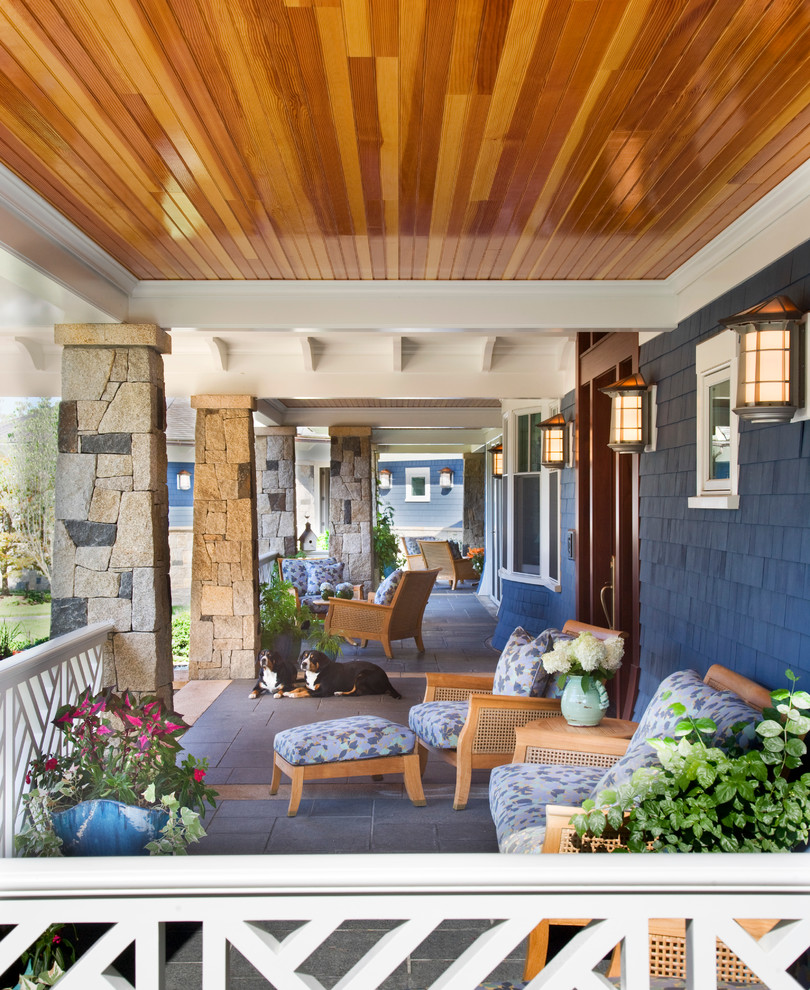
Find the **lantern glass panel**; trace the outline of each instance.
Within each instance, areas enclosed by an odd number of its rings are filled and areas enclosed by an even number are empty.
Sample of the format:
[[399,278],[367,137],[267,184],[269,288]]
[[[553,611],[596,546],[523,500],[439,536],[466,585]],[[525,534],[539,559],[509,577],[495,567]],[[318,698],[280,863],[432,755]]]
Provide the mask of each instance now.
[[740,384],[740,405],[750,406],[756,404],[777,405],[790,403],[790,331],[783,329],[768,329],[748,332],[741,337],[741,358],[742,374]]
[[643,439],[643,424],[642,405],[643,397],[639,395],[617,395],[613,400],[613,417],[611,443],[641,443]]

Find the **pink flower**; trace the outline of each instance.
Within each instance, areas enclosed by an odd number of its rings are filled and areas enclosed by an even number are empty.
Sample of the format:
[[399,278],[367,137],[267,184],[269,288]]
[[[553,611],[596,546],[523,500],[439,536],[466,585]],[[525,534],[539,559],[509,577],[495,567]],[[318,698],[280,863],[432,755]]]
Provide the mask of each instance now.
[[30,773],[27,773],[25,778],[25,782],[30,785],[32,781],[32,779]]
[[59,944],[61,941],[61,937],[57,934],[55,934],[52,939],[52,944]]
[[46,761],[44,767],[45,770],[50,771],[57,769],[58,765],[58,759],[52,757]]
[[205,770],[201,769],[202,768],[198,768],[193,771],[194,780],[197,782],[202,782],[206,774]]

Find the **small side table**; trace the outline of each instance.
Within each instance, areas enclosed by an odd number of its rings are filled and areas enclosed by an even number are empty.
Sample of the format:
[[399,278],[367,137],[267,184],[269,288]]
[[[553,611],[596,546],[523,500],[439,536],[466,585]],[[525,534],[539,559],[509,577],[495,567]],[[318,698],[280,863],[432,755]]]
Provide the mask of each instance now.
[[625,753],[629,741],[637,727],[637,723],[623,719],[605,718],[596,726],[571,726],[562,716],[530,722],[516,729],[516,745],[512,762],[609,767]]

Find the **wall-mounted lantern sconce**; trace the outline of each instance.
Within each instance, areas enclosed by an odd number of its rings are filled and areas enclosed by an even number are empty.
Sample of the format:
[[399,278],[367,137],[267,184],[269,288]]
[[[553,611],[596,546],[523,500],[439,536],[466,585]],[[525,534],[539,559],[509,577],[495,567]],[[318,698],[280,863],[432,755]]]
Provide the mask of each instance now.
[[443,467],[439,472],[439,481],[441,489],[448,489],[453,487],[453,470],[449,467]]
[[191,473],[187,470],[181,470],[177,472],[176,480],[177,478],[177,489],[184,491],[190,490],[191,486]]
[[488,449],[492,457],[492,476],[495,478],[502,478],[504,473],[503,452],[503,445],[499,443]]
[[789,422],[805,403],[803,392],[804,374],[804,336],[802,329],[803,314],[788,297],[781,295],[719,322],[737,333],[739,338],[737,395],[734,411],[740,418],[756,422]]
[[619,453],[634,453],[655,449],[655,385],[648,386],[640,373],[636,373],[599,390],[611,397],[611,413],[610,436],[608,446]]
[[541,435],[540,445],[541,443],[540,461],[541,465],[550,469],[560,469],[568,465],[570,447],[569,440],[569,425],[562,414],[558,413],[537,425]]
[[392,472],[387,469],[381,469],[379,472],[379,487],[382,489],[390,489],[392,484]]

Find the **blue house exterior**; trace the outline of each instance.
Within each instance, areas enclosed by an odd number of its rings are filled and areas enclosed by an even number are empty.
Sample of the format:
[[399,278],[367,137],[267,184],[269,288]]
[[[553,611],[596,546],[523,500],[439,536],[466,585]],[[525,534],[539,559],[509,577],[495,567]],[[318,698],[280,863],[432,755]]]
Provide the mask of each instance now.
[[[464,463],[462,458],[443,455],[439,460],[415,456],[411,459],[388,459],[381,457],[378,463],[378,471],[387,470],[391,472],[391,488],[379,488],[382,503],[394,508],[394,528],[400,534],[409,536],[434,535],[448,531],[448,538],[461,538],[463,526],[463,499]],[[425,490],[428,497],[423,500],[411,497],[411,488],[407,482],[414,476],[419,477],[424,476],[427,483]],[[440,472],[442,468],[450,468],[452,472],[452,487],[442,488],[440,484]]]
[[[681,322],[673,332],[664,333],[641,345],[639,367],[647,382],[657,384],[657,449],[640,456],[639,489],[641,679],[635,708],[637,716],[662,678],[676,669],[692,668],[703,674],[712,663],[721,663],[772,688],[787,686],[786,668],[801,676],[800,687],[810,687],[810,422],[759,425],[740,422],[738,510],[688,508],[688,497],[696,492],[696,345],[724,329],[718,321],[779,294],[787,295],[804,312],[810,311],[810,245],[809,241]],[[502,646],[517,624],[535,633],[576,616],[575,563],[567,557],[566,533],[576,529],[574,469],[562,471],[561,502],[561,593],[504,579],[495,645]],[[574,419],[574,392],[562,402],[566,419]]]

